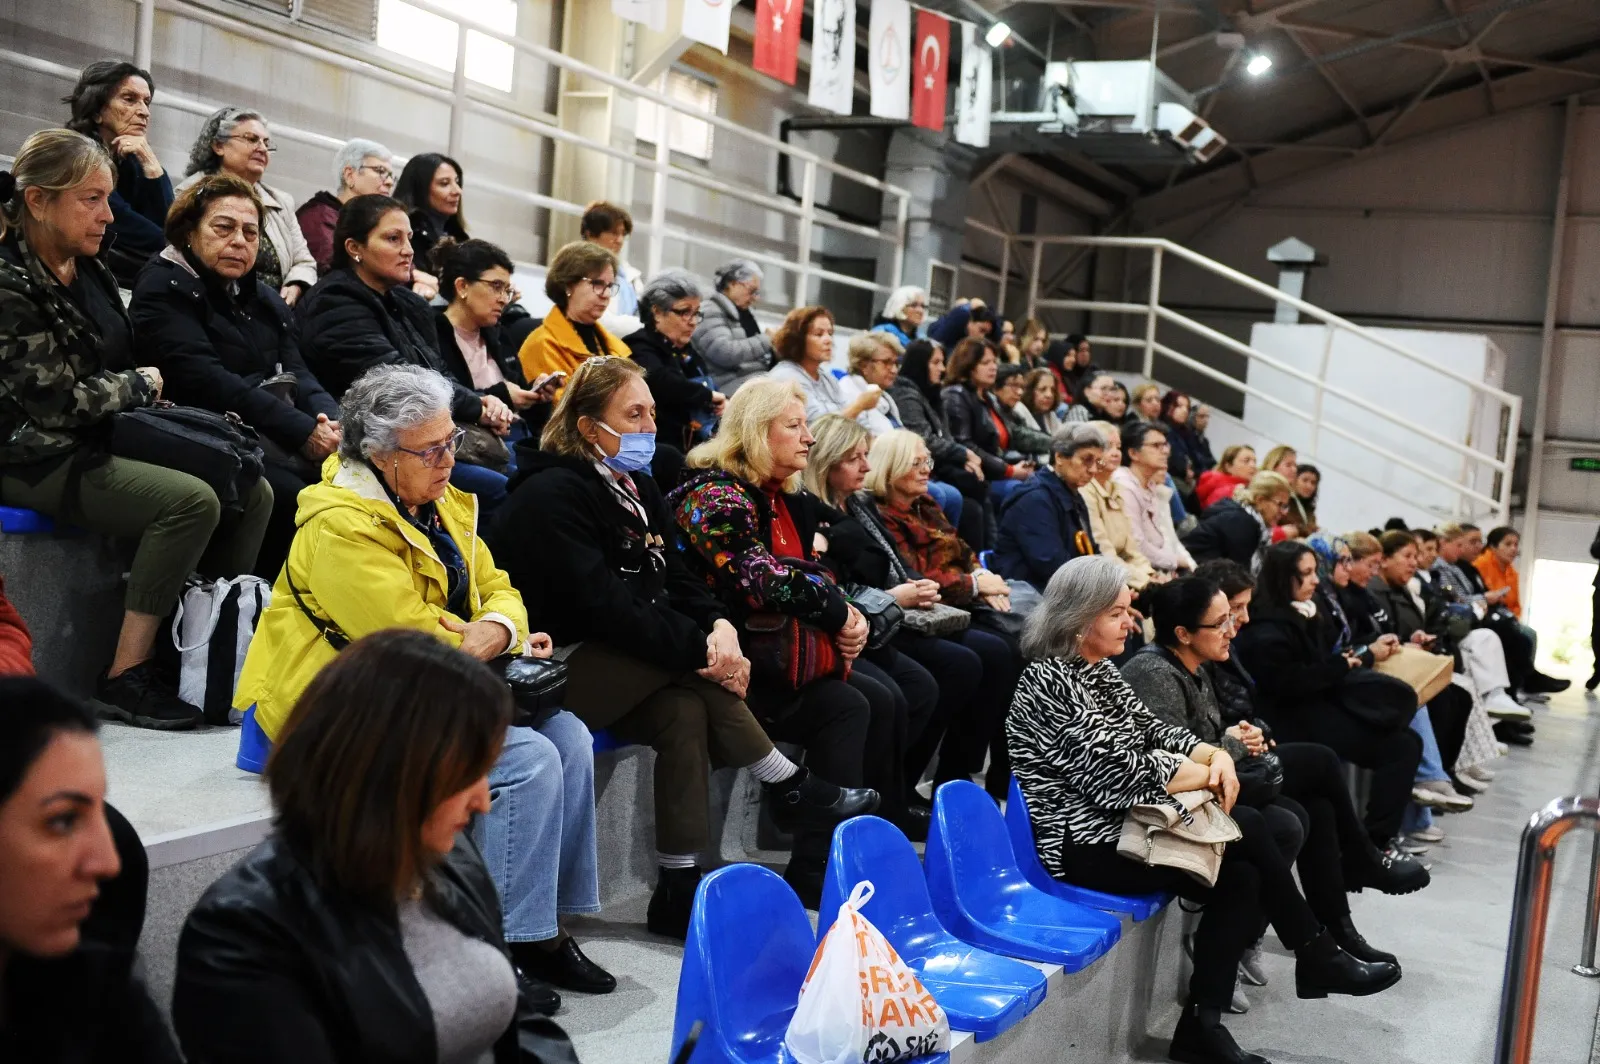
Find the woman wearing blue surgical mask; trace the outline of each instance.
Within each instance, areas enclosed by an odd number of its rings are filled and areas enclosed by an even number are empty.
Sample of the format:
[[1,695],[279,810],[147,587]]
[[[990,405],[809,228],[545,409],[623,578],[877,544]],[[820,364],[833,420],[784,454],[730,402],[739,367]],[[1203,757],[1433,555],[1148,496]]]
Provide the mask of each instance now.
[[744,702],[751,669],[721,602],[688,574],[668,538],[677,531],[650,470],[657,434],[656,407],[642,369],[632,359],[599,356],[578,364],[536,447],[527,442],[519,448],[517,476],[485,539],[519,591],[536,628],[548,631],[569,669],[565,706],[593,729],[606,728],[618,740],[655,748],[656,843],[661,874],[646,917],[651,932],[684,938],[700,873],[698,855],[711,848],[707,815],[708,774],[712,766],[747,767],[765,784],[784,827],[827,828],[840,819],[873,811],[879,798],[871,789],[843,789],[809,774],[779,753]]

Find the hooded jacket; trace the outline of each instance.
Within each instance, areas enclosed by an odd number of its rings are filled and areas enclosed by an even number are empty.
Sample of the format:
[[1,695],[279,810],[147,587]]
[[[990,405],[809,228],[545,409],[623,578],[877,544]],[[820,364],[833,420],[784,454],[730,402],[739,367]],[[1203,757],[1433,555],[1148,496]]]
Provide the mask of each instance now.
[[[287,583],[291,577],[309,611],[353,640],[385,628],[410,628],[429,633],[457,648],[463,637],[441,626],[448,599],[448,570],[425,535],[401,516],[375,472],[366,464],[345,460],[337,453],[324,460],[321,481],[301,491],[295,521],[297,529],[287,559],[275,583],[271,605],[261,615],[238,681],[233,705],[242,710],[255,703],[258,723],[270,738],[275,737],[305,686],[337,653],[298,605]],[[448,486],[435,505],[443,525],[466,562],[470,621],[495,620],[513,633],[509,648],[522,648],[530,631],[521,598],[479,534],[477,497]]]
[[1213,468],[1200,473],[1196,488],[1196,495],[1202,510],[1208,509],[1224,499],[1230,499],[1237,488],[1248,483],[1247,479],[1223,472],[1219,469]]
[[1053,471],[1044,470],[1027,480],[1002,502],[999,513],[998,535],[993,560],[994,571],[1007,579],[1022,580],[1042,589],[1061,565],[1076,557],[1093,555],[1098,552],[1087,507],[1081,495],[1062,481]]

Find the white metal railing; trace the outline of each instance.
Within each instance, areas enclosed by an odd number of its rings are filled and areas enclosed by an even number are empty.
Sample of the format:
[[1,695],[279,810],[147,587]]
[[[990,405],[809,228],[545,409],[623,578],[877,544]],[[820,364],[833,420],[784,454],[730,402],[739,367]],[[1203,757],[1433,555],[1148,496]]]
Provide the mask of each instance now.
[[[1142,374],[1154,380],[1157,356],[1308,423],[1310,445],[1302,452],[1369,485],[1357,472],[1316,454],[1324,433],[1370,451],[1389,465],[1399,467],[1448,489],[1458,501],[1482,504],[1496,513],[1502,523],[1509,520],[1512,479],[1522,398],[1419,354],[1386,336],[1356,324],[1178,244],[1162,238],[1016,235],[968,218],[968,226],[1002,241],[1003,263],[998,279],[1004,300],[1013,244],[1031,245],[1027,303],[1029,317],[1044,308],[1128,316],[1143,326],[1136,336],[1090,335],[1096,345],[1142,349]],[[1501,414],[1496,436],[1487,452],[1418,424],[1398,404],[1392,409],[1327,381],[1334,337],[1344,331],[1469,389],[1478,400],[1492,403]],[[1311,373],[1248,345],[1161,303],[1163,265],[1168,256],[1200,268],[1274,302],[1287,305],[1328,327],[1318,371]],[[1085,256],[1100,248],[1150,253],[1150,282],[1143,302],[1046,297],[1039,292],[1044,249],[1052,245],[1082,248]],[[1305,410],[1160,341],[1157,328],[1165,321],[1200,338],[1313,388],[1311,409]],[[1331,397],[1417,439],[1445,448],[1462,459],[1456,473],[1419,463],[1374,440],[1361,426],[1340,424],[1325,417],[1325,399]],[[1489,494],[1473,486],[1478,471],[1489,470],[1494,486]]]
[[[794,276],[794,302],[808,303],[813,278],[884,294],[894,286],[825,269],[812,261],[819,226],[878,241],[892,248],[891,281],[898,284],[903,267],[910,192],[727,118],[697,110],[665,94],[425,0],[407,0],[411,5],[457,25],[457,55],[449,89],[436,80],[408,74],[215,11],[188,0],[130,0],[138,6],[134,57],[148,68],[153,53],[156,9],[343,69],[450,105],[448,147],[458,153],[468,114],[483,115],[534,134],[646,170],[653,175],[649,218],[635,218],[635,229],[649,237],[648,274],[665,266],[667,241],[751,259]],[[465,47],[469,29],[570,74],[590,78],[637,99],[658,105],[659,126],[653,155],[601,142],[555,125],[548,116],[528,113],[496,99],[496,94],[470,87],[465,76]],[[686,115],[760,147],[788,156],[801,167],[799,204],[762,190],[734,184],[671,162],[665,131],[671,112]],[[745,202],[797,221],[794,257],[735,244],[667,223],[670,182],[679,182]],[[862,185],[894,200],[892,223],[875,228],[832,216],[815,202],[819,170]],[[585,205],[526,189],[474,178],[475,189],[569,216],[581,216]],[[0,62],[70,81],[77,78],[77,69],[0,48]],[[335,151],[345,139],[273,122],[274,137]],[[163,89],[155,104],[194,114],[209,115],[220,105]]]

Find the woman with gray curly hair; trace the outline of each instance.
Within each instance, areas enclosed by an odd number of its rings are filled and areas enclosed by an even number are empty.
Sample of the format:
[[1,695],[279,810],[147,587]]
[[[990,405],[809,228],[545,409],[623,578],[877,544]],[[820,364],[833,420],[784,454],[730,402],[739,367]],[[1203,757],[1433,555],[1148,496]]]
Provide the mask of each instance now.
[[[1231,1004],[1240,959],[1268,921],[1296,957],[1296,990],[1301,998],[1378,993],[1400,980],[1399,966],[1388,962],[1366,963],[1345,952],[1311,911],[1257,809],[1235,804],[1240,786],[1231,756],[1182,727],[1163,721],[1141,702],[1112,661],[1137,623],[1122,562],[1099,555],[1076,558],[1061,566],[1049,580],[1041,606],[1030,616],[1022,647],[1033,660],[1020,679],[1006,729],[1013,770],[1027,805],[1040,860],[1052,876],[1084,888],[1121,895],[1171,893],[1205,905],[1193,947],[1194,966],[1187,1003],[1173,1035],[1169,1057],[1192,1064],[1267,1064],[1264,1058],[1241,1049],[1221,1023],[1221,1012]],[[1135,805],[1162,805],[1187,822],[1189,814],[1175,795],[1208,789],[1239,824],[1244,837],[1227,845],[1215,883],[1209,887],[1177,868],[1147,865],[1119,854],[1118,843],[1126,813]]]
[[747,380],[766,371],[771,366],[773,351],[772,337],[760,328],[750,309],[761,292],[763,272],[755,262],[740,257],[718,267],[713,275],[713,291],[703,304],[704,319],[694,331],[693,338],[696,349],[710,368],[718,390],[730,396]]
[[651,279],[639,294],[638,311],[643,327],[624,338],[634,360],[646,371],[646,381],[656,405],[656,478],[665,491],[675,486],[681,473],[684,453],[696,443],[710,435],[727,399],[713,384],[712,378],[691,342],[702,316],[704,290],[698,279],[684,270],[668,270]]
[[265,208],[261,226],[262,237],[255,270],[260,280],[279,291],[283,300],[292,307],[318,279],[318,268],[297,220],[293,197],[280,189],[262,183],[275,149],[265,118],[258,111],[230,106],[219,109],[206,120],[191,149],[185,178],[177,188],[181,191],[210,173],[227,172],[253,185]]
[[[451,417],[452,385],[441,373],[415,365],[383,365],[368,371],[344,392],[340,449],[324,463],[321,482],[301,491],[295,539],[249,648],[234,703],[269,740],[277,740],[304,688],[349,643],[384,628],[420,630],[485,663],[516,654],[548,659],[554,651],[549,634],[530,633],[524,602],[481,538],[477,498],[449,485],[462,434]],[[504,749],[489,778],[493,807],[473,828],[504,904],[505,935],[517,965],[529,977],[587,992],[609,992],[615,979],[588,960],[559,927],[558,915],[598,912],[591,736],[576,716],[561,710],[537,727],[509,727]],[[552,1012],[559,999],[546,987],[545,1003]]]

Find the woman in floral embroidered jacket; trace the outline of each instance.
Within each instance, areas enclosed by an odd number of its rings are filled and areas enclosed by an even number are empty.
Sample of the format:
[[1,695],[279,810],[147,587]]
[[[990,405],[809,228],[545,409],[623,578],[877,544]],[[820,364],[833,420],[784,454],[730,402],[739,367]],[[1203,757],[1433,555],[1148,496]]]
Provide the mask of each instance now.
[[[756,664],[745,701],[773,740],[803,744],[809,769],[842,787],[877,786],[877,781],[893,779],[906,751],[906,699],[887,681],[851,667],[866,644],[869,623],[813,558],[817,523],[811,498],[798,490],[813,439],[806,424],[804,396],[794,383],[760,376],[743,385],[727,403],[716,437],[690,451],[686,464],[692,471],[667,499],[678,526],[676,546],[690,572],[699,576],[727,609],[748,649],[752,642],[743,632],[752,613],[775,613],[794,618],[830,637],[819,656],[836,655],[837,669],[796,689],[760,667],[758,653],[748,651]],[[793,855],[784,877],[810,908],[817,908],[831,831],[826,827],[805,827],[796,833]]]

